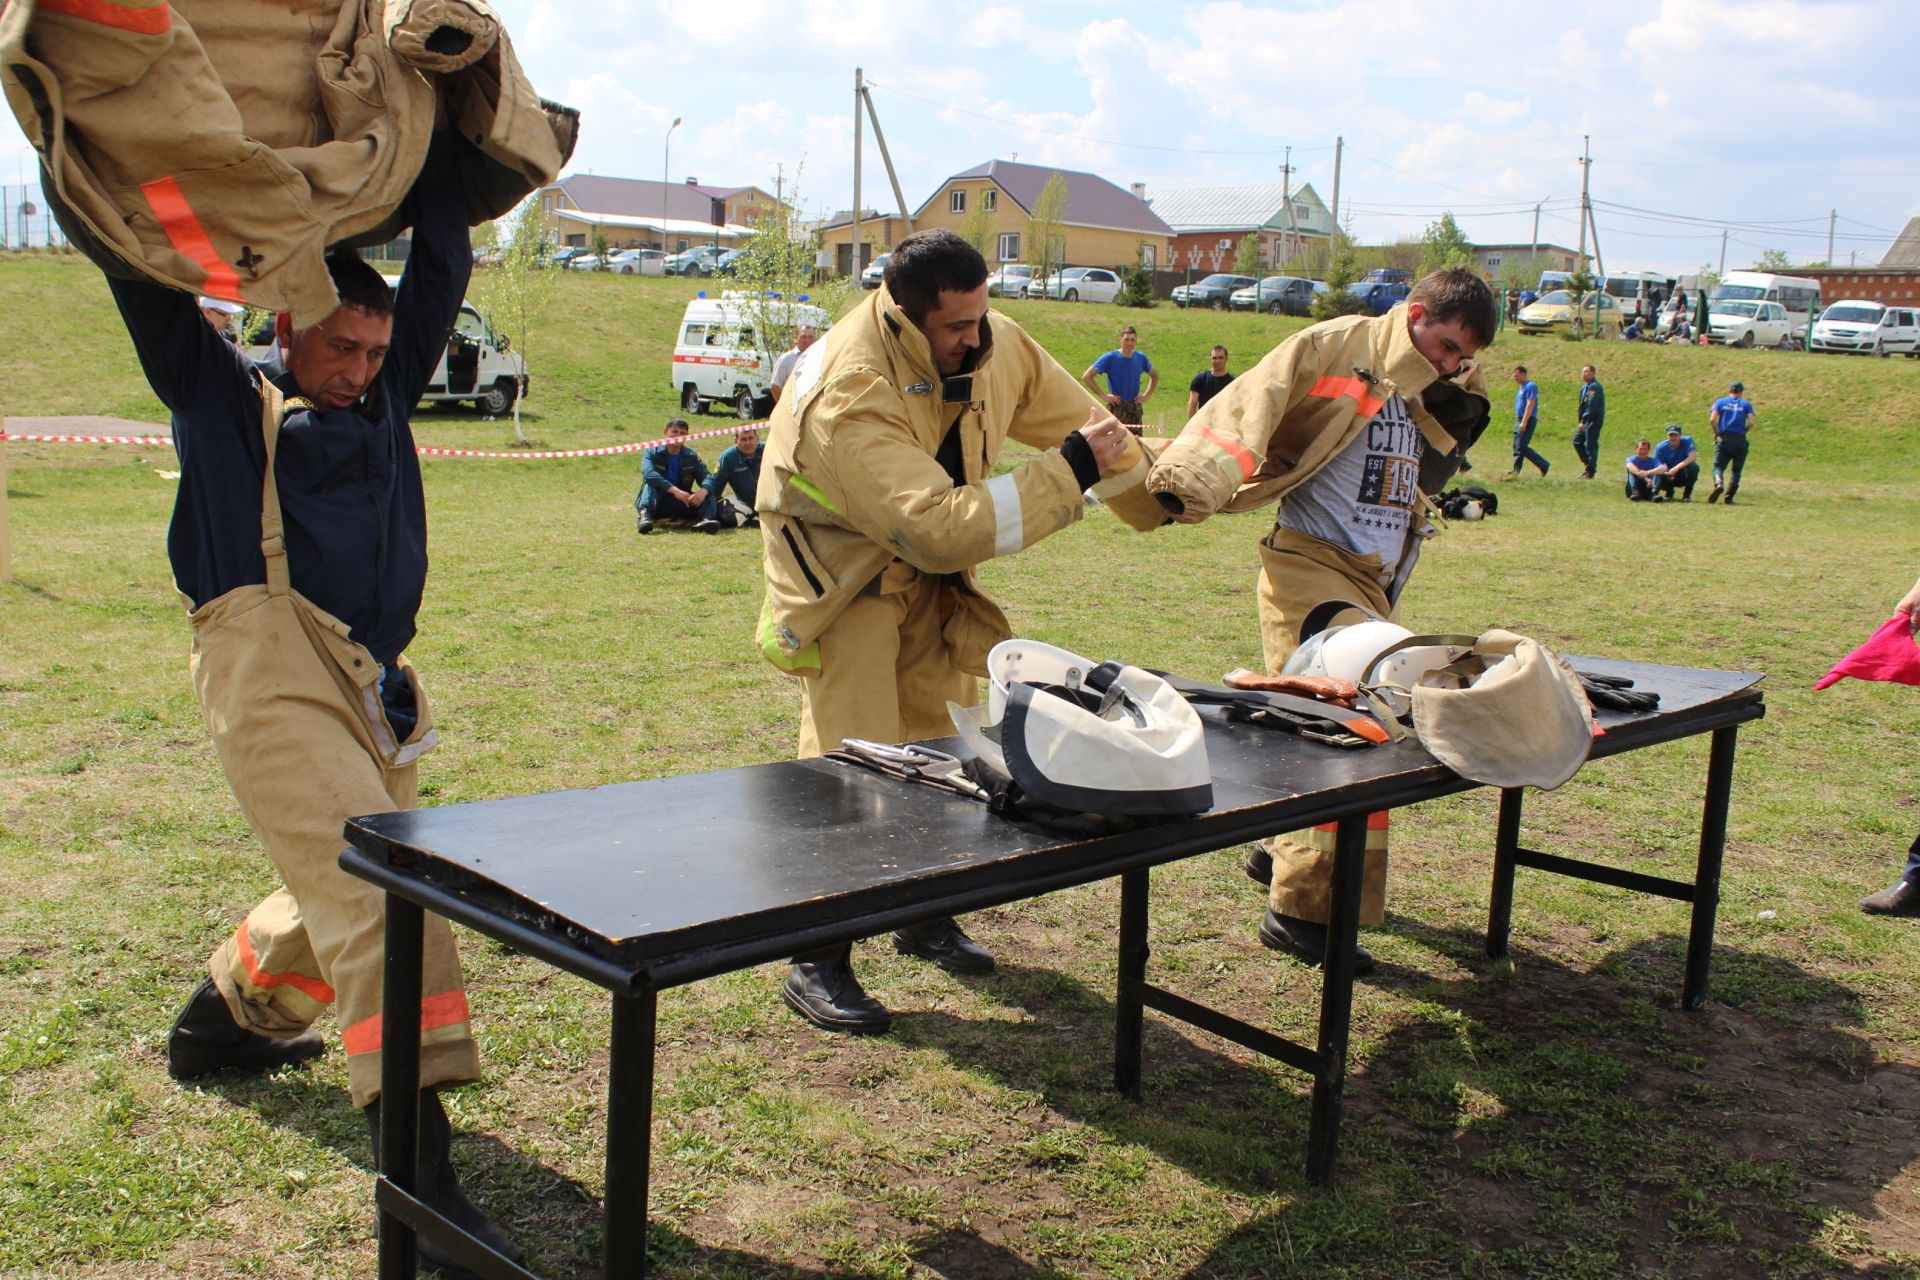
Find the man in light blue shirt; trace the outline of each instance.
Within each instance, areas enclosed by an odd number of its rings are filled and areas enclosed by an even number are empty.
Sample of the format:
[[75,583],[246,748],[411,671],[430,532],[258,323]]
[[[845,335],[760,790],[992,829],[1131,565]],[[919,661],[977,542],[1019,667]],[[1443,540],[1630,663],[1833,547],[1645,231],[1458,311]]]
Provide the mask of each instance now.
[[[1139,425],[1143,420],[1144,401],[1157,388],[1158,376],[1146,354],[1137,349],[1137,334],[1134,326],[1128,325],[1119,330],[1120,347],[1099,357],[1083,374],[1083,381],[1091,391],[1109,405],[1116,419],[1131,428],[1134,435],[1140,435]],[[1101,374],[1107,378],[1107,389],[1104,393],[1093,379]],[[1144,392],[1141,387],[1143,377],[1147,380]]]
[[1724,488],[1727,506],[1734,505],[1749,447],[1749,433],[1756,420],[1754,405],[1743,397],[1744,387],[1741,381],[1730,383],[1729,394],[1713,402],[1710,412],[1710,420],[1715,436],[1716,445],[1713,466],[1713,488],[1707,501],[1711,504],[1720,500]]
[[1672,499],[1675,489],[1681,490],[1680,501],[1690,502],[1693,489],[1699,476],[1697,447],[1692,437],[1685,434],[1678,423],[1667,426],[1665,441],[1653,450],[1653,456],[1661,466],[1656,485],[1656,501]]
[[1538,424],[1538,387],[1530,378],[1526,366],[1516,365],[1512,375],[1518,387],[1514,404],[1514,421],[1512,445],[1513,463],[1507,478],[1515,478],[1520,475],[1525,461],[1532,461],[1543,478],[1547,475],[1550,465],[1547,459],[1531,447],[1531,441]]

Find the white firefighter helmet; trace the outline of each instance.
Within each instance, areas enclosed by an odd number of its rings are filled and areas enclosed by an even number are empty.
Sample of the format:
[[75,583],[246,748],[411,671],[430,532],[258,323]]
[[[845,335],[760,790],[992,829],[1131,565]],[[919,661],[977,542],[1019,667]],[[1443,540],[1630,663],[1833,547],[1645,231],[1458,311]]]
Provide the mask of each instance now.
[[987,705],[965,708],[949,702],[949,712],[968,753],[1045,805],[1080,813],[1110,815],[1190,814],[1212,807],[1211,773],[1201,719],[1191,705],[1161,677],[1117,662],[1097,663],[1045,643],[1014,639],[997,644],[987,657],[990,687]]
[[1367,679],[1367,668],[1378,654],[1414,634],[1398,624],[1378,619],[1332,627],[1308,637],[1283,665],[1282,674],[1325,675],[1360,683]]

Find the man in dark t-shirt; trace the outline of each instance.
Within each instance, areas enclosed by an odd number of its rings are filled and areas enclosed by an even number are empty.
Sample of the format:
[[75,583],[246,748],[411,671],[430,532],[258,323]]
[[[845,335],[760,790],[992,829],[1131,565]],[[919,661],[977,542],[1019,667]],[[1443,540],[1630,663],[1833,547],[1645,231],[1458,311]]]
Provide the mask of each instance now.
[[1234,375],[1227,371],[1228,351],[1223,345],[1216,344],[1210,352],[1210,368],[1195,375],[1190,384],[1187,416],[1189,420],[1216,395],[1233,381]]

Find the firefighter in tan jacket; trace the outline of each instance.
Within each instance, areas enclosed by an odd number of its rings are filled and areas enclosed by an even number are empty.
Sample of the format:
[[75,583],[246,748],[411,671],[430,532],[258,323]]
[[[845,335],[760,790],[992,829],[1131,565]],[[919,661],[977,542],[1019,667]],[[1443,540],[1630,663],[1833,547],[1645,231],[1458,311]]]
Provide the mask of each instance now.
[[[802,681],[801,756],[815,756],[850,737],[897,743],[950,734],[946,703],[973,705],[989,648],[1012,634],[1002,612],[980,592],[973,569],[989,559],[1018,551],[1080,519],[1087,489],[1138,530],[1166,523],[1167,515],[1145,489],[1149,462],[1130,434],[1021,328],[987,308],[986,263],[975,249],[950,231],[910,235],[892,250],[883,286],[802,357],[773,416],[757,493],[767,588],[757,637],[764,656]],[[852,973],[850,944],[795,957],[782,996],[802,1017],[829,1030],[885,1032],[891,1017]],[[993,959],[947,918],[895,933],[895,946],[958,973],[990,970]],[[1008,437],[1044,452],[997,476],[994,465]]]
[[[1209,403],[1162,454],[1150,473],[1149,488],[1176,520],[1191,522],[1280,502],[1275,526],[1261,544],[1259,615],[1265,662],[1275,674],[1304,638],[1302,625],[1323,603],[1340,602],[1397,621],[1397,603],[1425,538],[1433,532],[1421,511],[1421,495],[1438,492],[1488,422],[1489,402],[1483,379],[1469,358],[1493,339],[1497,316],[1493,293],[1473,271],[1457,269],[1432,274],[1419,282],[1404,303],[1378,318],[1345,317],[1310,327],[1284,342]],[[1276,837],[1247,857],[1248,874],[1270,886],[1270,906],[1259,933],[1264,944],[1317,965],[1324,957],[1333,851],[1333,825]],[[1360,922],[1378,925],[1385,915],[1386,813],[1371,817]],[[1371,956],[1361,947],[1355,972],[1371,969]]]

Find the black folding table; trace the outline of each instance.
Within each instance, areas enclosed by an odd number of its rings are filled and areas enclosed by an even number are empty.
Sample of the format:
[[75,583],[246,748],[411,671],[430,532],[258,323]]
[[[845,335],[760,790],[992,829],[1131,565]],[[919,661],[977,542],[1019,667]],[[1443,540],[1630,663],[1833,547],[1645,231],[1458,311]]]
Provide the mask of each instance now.
[[[489,1280],[532,1276],[479,1244],[415,1198],[423,910],[430,910],[608,989],[612,1002],[603,1270],[607,1278],[644,1276],[657,993],[670,987],[909,925],[1120,876],[1115,1085],[1131,1097],[1140,1093],[1143,1011],[1149,1007],[1313,1075],[1307,1170],[1317,1181],[1331,1177],[1338,1148],[1367,814],[1475,788],[1409,739],[1365,750],[1347,750],[1209,716],[1206,733],[1216,802],[1208,814],[1091,840],[1023,830],[960,797],[831,762],[810,760],[356,818],[347,824],[342,866],[388,893],[380,1171],[376,1186],[382,1280],[415,1274],[415,1232],[425,1232]],[[1299,1044],[1181,997],[1146,980],[1150,868],[1291,829],[1337,823],[1332,905],[1317,1044]],[[1595,758],[1706,733],[1711,739],[1696,871],[1691,881],[1657,877],[1519,847],[1522,790],[1501,792],[1486,953],[1506,954],[1516,869],[1522,866],[1692,903],[1692,917],[1680,1004],[1690,1010],[1705,1000],[1738,725],[1765,715],[1758,675],[1575,657],[1579,669],[1627,676],[1662,698],[1654,713],[1600,713]],[[675,840],[662,851],[651,838],[670,817]]]

